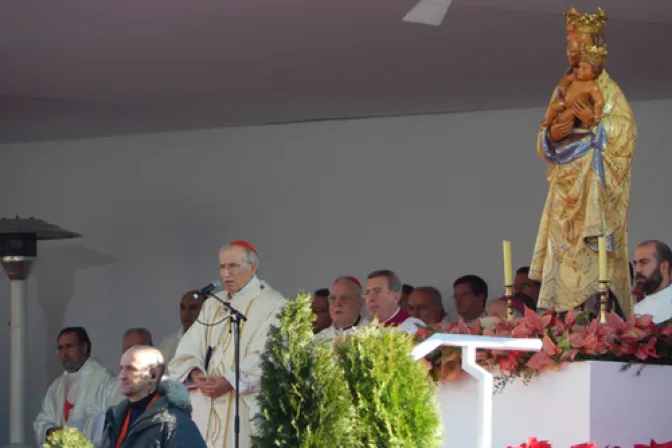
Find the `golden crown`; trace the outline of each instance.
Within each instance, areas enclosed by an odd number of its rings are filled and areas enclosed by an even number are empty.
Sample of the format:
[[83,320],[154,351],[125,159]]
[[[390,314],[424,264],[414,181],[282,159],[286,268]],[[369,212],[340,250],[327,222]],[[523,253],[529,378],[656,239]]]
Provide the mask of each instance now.
[[586,62],[590,64],[597,65],[604,65],[608,52],[606,48],[606,45],[602,47],[594,46],[585,46],[581,52],[581,61]]
[[602,34],[604,31],[605,26],[608,19],[603,9],[598,7],[597,13],[589,13],[581,14],[572,6],[564,15],[566,19],[567,27],[568,31]]

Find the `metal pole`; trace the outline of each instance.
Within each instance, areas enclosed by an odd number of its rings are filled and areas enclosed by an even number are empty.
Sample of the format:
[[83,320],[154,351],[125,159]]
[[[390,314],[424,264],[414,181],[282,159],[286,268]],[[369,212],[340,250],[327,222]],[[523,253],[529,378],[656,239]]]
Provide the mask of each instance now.
[[25,365],[26,327],[27,306],[26,279],[10,280],[10,306],[11,310],[10,333],[10,430],[10,444],[23,444],[25,440]]

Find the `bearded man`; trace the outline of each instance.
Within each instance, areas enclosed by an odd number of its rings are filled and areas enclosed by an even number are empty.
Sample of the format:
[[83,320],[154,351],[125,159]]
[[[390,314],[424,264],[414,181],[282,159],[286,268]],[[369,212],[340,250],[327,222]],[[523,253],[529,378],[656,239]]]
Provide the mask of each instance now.
[[636,315],[648,314],[653,316],[654,323],[659,324],[672,318],[672,289],[671,285],[672,271],[672,251],[668,245],[658,240],[649,240],[638,245],[635,251],[634,270],[636,285],[636,289],[644,294],[645,298],[634,306],[634,311]]
[[37,445],[42,447],[50,435],[66,426],[77,428],[92,442],[98,441],[101,433],[104,413],[108,407],[119,402],[123,397],[114,374],[99,361],[91,356],[91,341],[85,329],[81,327],[68,327],[61,330],[57,338],[57,351],[65,372],[50,385],[43,402],[42,408],[34,423],[34,428]]

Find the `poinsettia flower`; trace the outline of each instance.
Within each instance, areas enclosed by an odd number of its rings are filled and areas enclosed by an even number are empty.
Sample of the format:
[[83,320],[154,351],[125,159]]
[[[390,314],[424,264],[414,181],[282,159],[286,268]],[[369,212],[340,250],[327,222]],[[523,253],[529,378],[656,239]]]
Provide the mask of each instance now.
[[508,351],[506,355],[501,356],[499,359],[499,368],[502,373],[507,374],[515,373],[516,369],[518,365],[518,357],[517,352],[512,351]]
[[509,446],[508,448],[552,448],[551,444],[547,441],[539,441],[534,437],[529,437],[526,443],[522,443],[522,444],[516,447]]
[[[655,323],[653,321],[653,316],[649,314],[645,314],[640,316],[635,316],[634,314],[630,316],[630,319],[634,320],[635,323],[637,327],[643,328],[647,328],[655,327]],[[656,443],[654,442],[652,441],[652,443]]]
[[664,443],[659,444],[652,439],[649,445],[641,444],[636,444],[635,443],[634,448],[672,448],[672,441],[671,441]]
[[[530,308],[526,307],[524,313],[524,317],[517,321],[512,333],[515,337],[528,337],[531,335],[539,336],[544,334],[553,317],[553,313],[545,313],[544,315],[540,316]],[[521,336],[517,335],[521,333]]]
[[550,367],[554,362],[552,358],[561,355],[561,351],[558,347],[547,334],[543,339],[542,350],[533,354],[531,358],[527,361],[526,366],[538,372],[547,367]]
[[420,341],[424,341],[432,335],[436,333],[436,331],[432,328],[424,326],[418,326],[417,333],[418,338]]
[[[595,443],[580,443],[582,444],[573,445],[569,448],[596,448],[596,447]],[[617,447],[612,447],[615,448],[619,448]]]
[[656,351],[656,346],[657,338],[653,337],[646,342],[638,344],[634,350],[634,355],[637,359],[641,360],[645,360],[649,358],[660,358]]

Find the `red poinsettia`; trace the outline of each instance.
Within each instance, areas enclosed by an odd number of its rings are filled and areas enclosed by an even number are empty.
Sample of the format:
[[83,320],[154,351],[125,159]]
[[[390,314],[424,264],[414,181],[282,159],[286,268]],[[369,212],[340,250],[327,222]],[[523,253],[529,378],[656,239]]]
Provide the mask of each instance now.
[[649,445],[642,444],[638,444],[634,445],[634,448],[672,448],[672,441],[671,441],[664,443],[657,443],[652,439]]
[[527,442],[515,447],[510,446],[507,448],[552,448],[551,444],[547,441],[539,441],[534,437],[529,437],[527,441]]
[[[652,362],[662,357],[663,364],[672,364],[672,324],[661,327],[654,324],[651,316],[631,317],[625,321],[614,313],[607,313],[605,324],[600,324],[597,319],[589,320],[586,313],[577,313],[573,309],[563,315],[550,311],[540,315],[526,307],[523,317],[511,321],[501,320],[484,328],[479,321],[471,327],[462,322],[445,327],[429,327],[418,330],[419,339],[423,340],[436,332],[500,337],[541,338],[543,342],[543,349],[537,353],[496,350],[483,350],[478,352],[477,359],[482,366],[509,378],[518,377],[528,380],[546,369],[554,369],[566,362],[591,359],[621,360],[625,362]],[[442,347],[427,358],[431,376],[436,380],[443,382],[455,379],[461,375],[461,349],[457,347]]]
[[[549,442],[545,441],[539,441],[534,437],[530,437],[527,442],[515,447],[510,446],[507,448],[552,448],[552,446]],[[645,444],[635,444],[633,448],[672,448],[672,441],[660,444],[655,442],[654,440],[651,440],[651,443],[647,445]],[[569,448],[596,448],[595,443],[580,443],[582,444],[573,445]],[[618,446],[611,447],[611,444],[605,448],[622,448]]]

